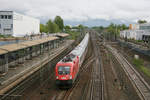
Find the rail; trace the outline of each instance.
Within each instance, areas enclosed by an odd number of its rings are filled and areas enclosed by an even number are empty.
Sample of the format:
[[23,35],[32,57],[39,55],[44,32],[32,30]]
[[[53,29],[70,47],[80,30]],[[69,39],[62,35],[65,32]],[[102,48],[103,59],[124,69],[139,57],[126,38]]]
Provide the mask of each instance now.
[[93,35],[92,33],[91,38],[93,45],[96,44],[93,48],[94,50],[95,59],[96,59],[93,67],[92,74],[92,81],[91,86],[92,84],[91,89],[91,99],[89,100],[104,100],[104,72],[103,67],[101,61],[100,50],[100,46],[98,44],[99,38],[98,38],[96,33],[94,34]]
[[126,59],[126,58],[122,56],[118,51],[117,53],[117,50],[109,45],[106,45],[107,49],[108,47],[109,49],[121,65],[121,66],[125,72],[126,74],[129,78],[136,91],[138,95],[141,99],[142,100],[150,100],[150,87],[146,81],[144,79],[134,68]]

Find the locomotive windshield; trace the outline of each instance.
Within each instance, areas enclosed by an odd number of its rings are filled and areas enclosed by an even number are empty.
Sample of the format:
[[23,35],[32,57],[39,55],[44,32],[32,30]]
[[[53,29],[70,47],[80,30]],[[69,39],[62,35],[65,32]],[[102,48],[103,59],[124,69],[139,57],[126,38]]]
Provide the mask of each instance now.
[[70,67],[68,66],[62,66],[58,67],[58,74],[61,75],[65,75],[70,74]]

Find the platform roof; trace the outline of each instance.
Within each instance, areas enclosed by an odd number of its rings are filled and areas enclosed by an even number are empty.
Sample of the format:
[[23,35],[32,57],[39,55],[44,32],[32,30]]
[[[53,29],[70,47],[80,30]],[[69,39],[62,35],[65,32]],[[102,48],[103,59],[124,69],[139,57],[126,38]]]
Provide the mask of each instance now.
[[15,51],[26,47],[28,46],[22,45],[19,43],[15,43],[17,44],[11,44],[0,46],[0,49],[2,49],[10,52]]
[[26,48],[32,46],[36,45],[50,41],[58,39],[58,37],[49,37],[40,39],[37,40],[27,41],[19,43],[4,45],[0,46],[0,55],[3,54],[8,53],[6,52],[11,52],[16,51],[20,49]]
[[32,41],[26,41],[21,43],[19,43],[28,47],[40,44],[41,43],[39,43],[34,40]]
[[43,43],[54,40],[58,39],[58,37],[49,37],[45,38],[35,41],[41,44],[42,43]]
[[63,37],[65,37],[69,36],[69,34],[63,33],[57,33],[56,35]]
[[0,49],[0,55],[8,53],[8,51],[6,50]]

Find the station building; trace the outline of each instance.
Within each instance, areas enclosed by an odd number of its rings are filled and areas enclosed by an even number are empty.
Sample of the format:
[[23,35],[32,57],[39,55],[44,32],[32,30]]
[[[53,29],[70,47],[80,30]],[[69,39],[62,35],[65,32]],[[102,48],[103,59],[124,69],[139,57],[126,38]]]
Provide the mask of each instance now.
[[17,37],[21,37],[26,35],[37,34],[40,32],[40,21],[38,19],[31,17],[20,14],[13,11],[0,11],[0,34],[5,35],[11,35]]

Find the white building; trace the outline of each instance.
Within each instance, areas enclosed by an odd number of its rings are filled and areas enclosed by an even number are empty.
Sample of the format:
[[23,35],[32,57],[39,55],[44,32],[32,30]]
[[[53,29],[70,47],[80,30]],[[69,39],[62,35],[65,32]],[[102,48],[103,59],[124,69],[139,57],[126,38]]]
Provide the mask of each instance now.
[[129,29],[131,30],[125,30],[120,32],[120,37],[129,39],[142,40],[143,40],[143,36],[145,36],[149,37],[150,35],[150,23],[146,23],[144,24],[130,24]]
[[17,13],[13,11],[0,11],[0,34],[6,35],[10,35],[18,37],[28,35],[34,34],[38,34],[40,31],[40,21],[37,19],[30,17],[20,14]]
[[150,31],[140,30],[124,30],[126,31],[121,31],[120,33],[120,37],[129,39],[142,40],[143,35],[150,35]]
[[143,23],[145,24],[140,24],[139,27],[140,30],[150,30],[150,23]]

